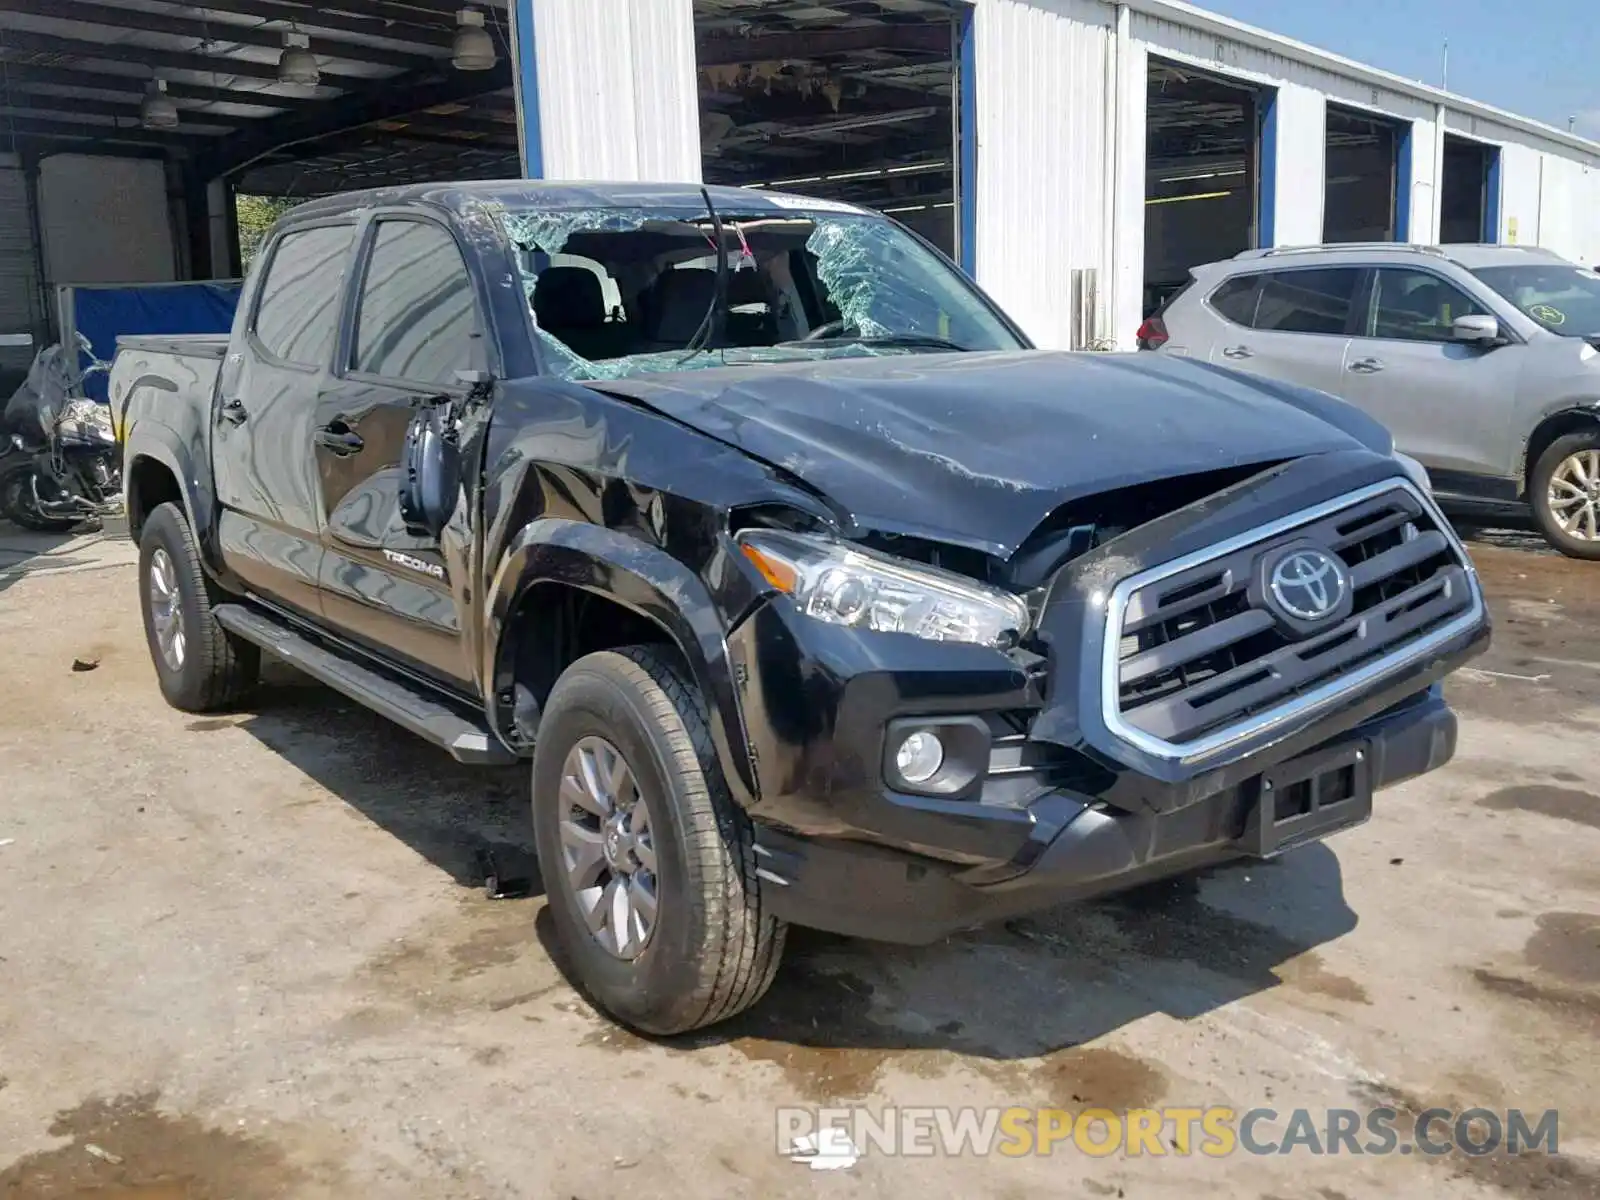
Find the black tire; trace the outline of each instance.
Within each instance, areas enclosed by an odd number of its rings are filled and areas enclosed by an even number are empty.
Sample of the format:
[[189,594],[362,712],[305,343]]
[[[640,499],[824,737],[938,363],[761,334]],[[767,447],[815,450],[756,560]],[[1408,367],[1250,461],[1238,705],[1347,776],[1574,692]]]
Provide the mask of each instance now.
[[[186,712],[203,713],[225,708],[247,693],[259,677],[260,649],[227,632],[213,617],[213,606],[226,598],[204,574],[194,537],[182,509],[171,502],[159,505],[147,516],[140,537],[139,596],[147,643],[163,695],[171,706]],[[162,650],[152,604],[152,566],[159,552],[170,565],[184,636],[184,651],[178,667],[169,663]]]
[[29,490],[33,472],[31,464],[16,467],[0,476],[0,513],[18,527],[37,532],[67,532],[82,524],[82,519],[74,517],[64,518],[47,516],[37,511]]
[[1529,499],[1537,522],[1546,539],[1559,551],[1573,558],[1594,561],[1600,560],[1600,538],[1588,539],[1575,537],[1563,530],[1551,506],[1550,495],[1552,479],[1560,467],[1575,454],[1592,451],[1600,453],[1600,430],[1574,433],[1557,439],[1540,456],[1534,466],[1529,479]]
[[[624,1025],[653,1036],[684,1033],[728,1019],[756,1003],[769,988],[781,957],[787,927],[763,908],[750,822],[732,799],[716,757],[700,696],[670,654],[653,646],[590,654],[570,666],[557,681],[540,722],[532,770],[534,836],[558,946],[579,987],[604,1011]],[[602,945],[584,922],[575,887],[566,875],[560,826],[568,806],[561,793],[566,758],[582,738],[602,737],[620,751],[647,805],[658,870],[654,883],[658,906],[654,929],[635,958],[623,959]]]

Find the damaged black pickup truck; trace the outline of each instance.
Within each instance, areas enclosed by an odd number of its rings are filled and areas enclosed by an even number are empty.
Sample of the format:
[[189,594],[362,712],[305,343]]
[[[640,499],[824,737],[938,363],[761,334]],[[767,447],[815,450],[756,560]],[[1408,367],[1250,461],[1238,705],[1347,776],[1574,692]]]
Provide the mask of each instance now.
[[887,218],[843,205],[752,190],[502,182],[374,192],[309,202],[275,227],[247,281],[231,338],[126,339],[111,381],[150,653],[166,700],[189,712],[236,704],[266,649],[469,763],[530,761],[534,838],[557,934],[579,983],[620,1022],[663,1034],[725,1019],[757,1001],[773,978],[788,922],[884,941],[928,942],[967,926],[1239,858],[1269,856],[1368,819],[1374,791],[1446,763],[1457,733],[1439,681],[1488,642],[1488,618],[1471,561],[1428,494],[1426,477],[1372,420],[1326,396],[1169,357],[1042,353],[939,252]]

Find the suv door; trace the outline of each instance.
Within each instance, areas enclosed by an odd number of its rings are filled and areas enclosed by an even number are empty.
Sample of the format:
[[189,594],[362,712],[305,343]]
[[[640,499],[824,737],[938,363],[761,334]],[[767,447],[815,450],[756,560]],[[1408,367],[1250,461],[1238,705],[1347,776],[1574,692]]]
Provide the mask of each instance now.
[[347,262],[354,237],[353,223],[290,228],[268,245],[260,279],[220,373],[214,423],[212,462],[219,506],[218,533],[224,562],[256,593],[309,614],[318,613],[322,518],[312,457],[312,433],[320,388],[331,361]]
[[487,346],[477,298],[463,256],[450,230],[430,220],[408,216],[376,219],[367,232],[349,334],[342,349],[340,369],[328,381],[317,406],[315,440],[325,526],[322,577],[324,619],[354,640],[403,658],[409,666],[449,684],[469,683],[475,676],[461,620],[469,571],[464,551],[448,555],[439,540],[408,533],[399,512],[406,432],[420,410],[466,394],[462,372],[485,369]]
[[1510,423],[1526,348],[1520,344],[1491,347],[1453,340],[1452,321],[1463,315],[1495,315],[1490,307],[1438,272],[1425,267],[1377,267],[1362,307],[1362,318],[1345,364],[1348,398],[1389,427],[1398,448],[1436,470],[1481,475],[1506,475],[1509,471]]
[[1342,395],[1348,332],[1363,270],[1356,267],[1296,267],[1237,277],[1221,285],[1207,302],[1230,326],[1213,342],[1210,361],[1275,379]]

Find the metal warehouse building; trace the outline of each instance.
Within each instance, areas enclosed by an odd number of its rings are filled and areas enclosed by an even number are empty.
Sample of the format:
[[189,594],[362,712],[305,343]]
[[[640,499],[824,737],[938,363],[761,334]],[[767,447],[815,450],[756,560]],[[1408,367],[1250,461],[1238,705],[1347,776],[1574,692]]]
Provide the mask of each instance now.
[[[1487,241],[1543,245],[1589,266],[1600,261],[1600,144],[1169,0],[342,0],[332,7],[293,0],[5,0],[0,9],[0,331],[47,335],[59,285],[233,277],[241,269],[234,195],[302,196],[389,183],[525,175],[562,179],[690,179],[803,192],[883,209],[943,246],[1046,346],[1130,348],[1141,320],[1196,264],[1258,246],[1358,240]],[[26,365],[18,351],[0,348],[0,368]]]

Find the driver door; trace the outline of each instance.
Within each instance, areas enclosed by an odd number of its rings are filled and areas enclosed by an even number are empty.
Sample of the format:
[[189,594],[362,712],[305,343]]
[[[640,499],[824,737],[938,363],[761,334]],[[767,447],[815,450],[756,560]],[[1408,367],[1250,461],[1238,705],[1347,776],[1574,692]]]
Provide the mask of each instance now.
[[1345,357],[1343,394],[1390,429],[1397,448],[1435,471],[1482,476],[1504,476],[1511,467],[1504,459],[1526,347],[1519,344],[1491,347],[1455,341],[1450,327],[1458,316],[1494,314],[1453,282],[1432,271],[1414,267],[1382,267],[1375,270],[1361,323]]
[[341,352],[342,363],[319,396],[313,434],[324,513],[324,555],[320,578],[325,619],[356,643],[373,648],[450,687],[468,687],[475,676],[471,646],[463,627],[470,558],[459,512],[441,540],[410,533],[399,510],[407,430],[423,409],[466,394],[462,373],[483,367],[483,326],[473,285],[454,235],[441,223],[410,217],[378,218],[368,228],[361,257],[351,332]]

